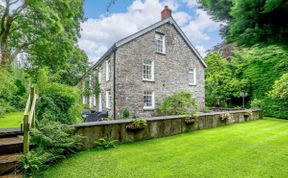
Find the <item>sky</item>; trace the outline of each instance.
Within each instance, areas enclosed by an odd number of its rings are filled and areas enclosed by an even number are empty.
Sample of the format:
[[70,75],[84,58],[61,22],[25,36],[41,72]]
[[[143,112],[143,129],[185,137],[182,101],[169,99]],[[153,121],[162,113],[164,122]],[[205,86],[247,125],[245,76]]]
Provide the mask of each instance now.
[[219,31],[220,23],[213,21],[206,11],[200,8],[196,0],[116,0],[114,5],[113,3],[107,12],[107,7],[110,0],[85,0],[84,7],[84,11],[86,19],[81,25],[81,36],[78,43],[80,48],[84,50],[88,56],[90,62],[94,63],[117,41],[146,27],[161,20],[160,14],[166,4],[172,11],[172,16],[198,51],[204,58],[206,51],[222,41],[219,35]]

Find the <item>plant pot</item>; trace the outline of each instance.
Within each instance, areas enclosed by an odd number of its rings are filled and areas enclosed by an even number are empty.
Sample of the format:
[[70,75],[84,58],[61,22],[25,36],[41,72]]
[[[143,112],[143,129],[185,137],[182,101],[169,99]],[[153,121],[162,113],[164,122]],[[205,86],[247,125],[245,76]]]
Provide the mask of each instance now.
[[135,131],[142,130],[147,126],[145,125],[139,125],[137,126],[133,124],[128,124],[127,126],[126,124],[126,129],[131,131]]
[[195,119],[187,118],[187,120],[186,118],[184,122],[188,125],[191,125],[195,123]]

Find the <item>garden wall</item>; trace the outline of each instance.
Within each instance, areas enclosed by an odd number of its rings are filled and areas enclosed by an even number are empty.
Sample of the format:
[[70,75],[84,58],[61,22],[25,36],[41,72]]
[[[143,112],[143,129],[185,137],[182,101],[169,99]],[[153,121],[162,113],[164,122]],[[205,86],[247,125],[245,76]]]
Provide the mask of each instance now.
[[[78,149],[83,149],[90,148],[95,146],[95,141],[101,138],[105,137],[112,140],[118,140],[122,143],[131,142],[148,139],[156,137],[162,137],[191,131],[211,128],[218,127],[218,126],[244,122],[252,120],[256,120],[262,118],[261,110],[253,110],[250,115],[247,116],[248,111],[252,110],[237,110],[237,111],[220,112],[204,113],[198,114],[198,117],[193,124],[189,125],[185,123],[186,116],[163,116],[159,117],[147,118],[147,127],[141,130],[137,131],[130,131],[126,129],[126,125],[132,122],[131,120],[117,120],[107,121],[93,122],[77,124],[75,126],[76,130],[76,134],[84,136],[82,142],[82,146]],[[231,118],[227,120],[222,121],[220,116],[226,113],[231,113]]]

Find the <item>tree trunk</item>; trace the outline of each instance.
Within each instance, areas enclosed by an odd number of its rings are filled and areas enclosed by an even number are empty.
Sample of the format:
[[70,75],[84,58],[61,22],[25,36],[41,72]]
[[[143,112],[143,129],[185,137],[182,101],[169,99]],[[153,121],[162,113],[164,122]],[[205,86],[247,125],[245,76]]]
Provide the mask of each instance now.
[[7,44],[7,39],[4,38],[4,40],[2,37],[1,42],[1,64],[0,62],[1,67],[6,68],[8,68],[10,64],[9,63],[9,52]]

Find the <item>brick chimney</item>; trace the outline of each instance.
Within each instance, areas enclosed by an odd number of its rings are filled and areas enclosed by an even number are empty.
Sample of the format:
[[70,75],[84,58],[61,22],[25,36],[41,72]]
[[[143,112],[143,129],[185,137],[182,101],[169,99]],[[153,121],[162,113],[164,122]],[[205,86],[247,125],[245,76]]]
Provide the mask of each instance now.
[[163,20],[167,18],[171,17],[172,12],[171,9],[169,9],[167,5],[166,5],[162,11],[161,12],[161,20]]

